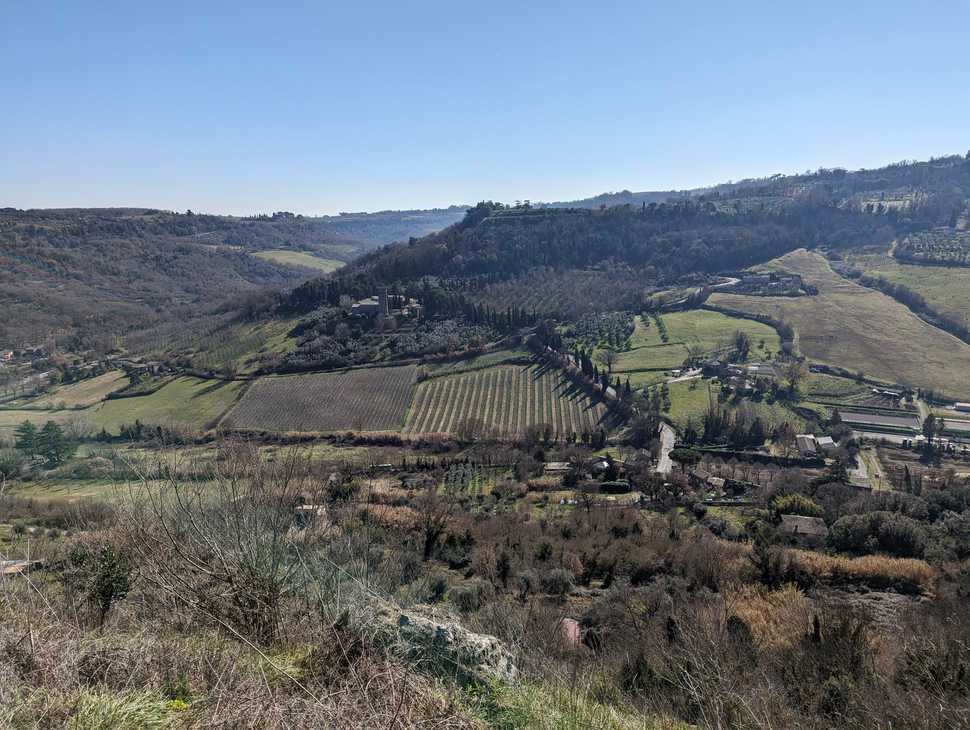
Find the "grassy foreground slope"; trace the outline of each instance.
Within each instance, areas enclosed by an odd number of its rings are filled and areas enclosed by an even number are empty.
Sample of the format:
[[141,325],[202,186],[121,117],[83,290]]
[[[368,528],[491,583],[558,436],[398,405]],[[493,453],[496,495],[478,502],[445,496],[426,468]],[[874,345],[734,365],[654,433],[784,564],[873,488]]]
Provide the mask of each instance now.
[[317,432],[353,430],[364,431],[396,430],[402,428],[417,374],[416,366],[368,368],[339,372],[306,374],[263,378],[255,382],[224,422],[229,427],[250,430]]
[[805,355],[814,361],[865,373],[870,376],[915,387],[929,387],[953,397],[967,397],[970,393],[970,382],[965,375],[970,369],[970,347],[956,338],[922,321],[903,305],[883,294],[848,281],[834,272],[822,256],[805,250],[799,250],[775,260],[766,267],[800,274],[820,291],[817,296],[793,298],[748,296],[723,293],[712,294],[709,303],[733,310],[766,315],[789,322],[796,329],[798,346]]
[[167,384],[153,393],[143,396],[106,400],[94,409],[82,412],[96,428],[103,428],[112,433],[118,433],[122,424],[132,424],[137,420],[145,424],[187,428],[202,430],[212,427],[238,398],[244,383],[240,381],[205,380],[191,377],[181,377]]
[[567,379],[560,371],[534,365],[530,366],[499,366],[471,372],[434,378],[420,383],[404,429],[409,433],[453,433],[465,429],[473,420],[489,431],[509,437],[522,434],[528,426],[547,423],[558,436],[580,435],[585,432],[592,432],[599,428],[607,412],[601,403],[595,403]]

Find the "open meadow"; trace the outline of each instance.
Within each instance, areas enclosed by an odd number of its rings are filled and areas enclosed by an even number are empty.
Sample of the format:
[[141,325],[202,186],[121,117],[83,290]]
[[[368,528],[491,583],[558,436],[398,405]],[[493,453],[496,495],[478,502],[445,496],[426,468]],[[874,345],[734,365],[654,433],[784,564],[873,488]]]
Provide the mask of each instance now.
[[[696,429],[701,429],[704,417],[713,403],[717,403],[720,390],[719,382],[701,378],[696,378],[669,384],[670,411],[664,412],[678,428],[683,429],[690,421]],[[748,422],[758,417],[769,431],[785,422],[791,424],[797,431],[805,427],[805,419],[798,415],[779,401],[769,402],[768,397],[756,399],[730,400],[719,405],[723,412],[743,412]]]
[[53,409],[62,407],[67,408],[87,408],[96,404],[104,399],[108,394],[126,387],[130,382],[128,377],[122,372],[118,370],[114,370],[95,377],[69,384],[59,386],[28,403],[29,408]]
[[107,400],[95,407],[78,412],[98,429],[103,428],[116,435],[123,424],[132,424],[137,420],[144,424],[200,430],[211,428],[238,398],[245,383],[241,381],[206,380],[192,377],[180,377],[148,395]]
[[[618,353],[618,360],[612,371],[623,379],[629,377],[633,387],[655,384],[665,379],[665,372],[680,367],[689,356],[712,355],[731,350],[734,336],[737,331],[745,332],[751,340],[750,360],[765,360],[780,350],[780,340],[776,331],[765,324],[705,310],[692,310],[660,315],[660,324],[656,319],[639,316],[635,319],[635,329],[630,341],[630,349]],[[668,335],[665,342],[661,331],[662,326]]]
[[417,376],[417,367],[364,368],[340,372],[265,377],[258,380],[250,387],[237,406],[229,413],[224,422],[227,427],[250,430],[314,432],[398,430],[402,427]]
[[267,250],[252,254],[256,257],[279,264],[302,267],[325,273],[329,273],[343,266],[344,262],[339,260],[322,258],[306,252],[287,250]]
[[859,253],[847,256],[847,260],[866,273],[880,277],[895,284],[901,285],[921,295],[932,309],[947,317],[970,327],[970,267],[921,265],[901,263],[894,258],[884,254]]
[[796,329],[796,342],[801,352],[811,360],[910,387],[926,387],[955,398],[966,398],[970,393],[970,382],[965,375],[970,369],[970,347],[956,338],[922,321],[907,308],[884,294],[858,285],[836,274],[822,256],[802,249],[775,260],[766,267],[799,274],[820,291],[817,296],[792,298],[751,296],[723,293],[713,293],[708,303],[730,310],[766,315],[789,323]]
[[500,366],[459,374],[433,378],[420,383],[409,411],[405,431],[412,434],[433,433],[456,433],[475,421],[483,428],[507,436],[521,435],[530,425],[549,424],[559,437],[593,431],[600,427],[606,414],[605,406],[594,402],[559,371],[536,365],[528,366]]

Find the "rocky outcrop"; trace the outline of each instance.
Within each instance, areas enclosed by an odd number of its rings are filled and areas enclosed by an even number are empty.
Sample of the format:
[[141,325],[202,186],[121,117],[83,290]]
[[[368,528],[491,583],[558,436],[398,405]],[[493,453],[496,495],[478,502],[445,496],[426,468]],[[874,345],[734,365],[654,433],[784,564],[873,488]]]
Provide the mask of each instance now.
[[393,653],[417,664],[421,669],[432,673],[452,676],[463,682],[498,680],[512,682],[518,674],[513,656],[505,644],[494,636],[476,633],[464,628],[458,621],[429,610],[428,616],[413,610],[405,611],[385,604],[375,614],[378,626],[378,635]]

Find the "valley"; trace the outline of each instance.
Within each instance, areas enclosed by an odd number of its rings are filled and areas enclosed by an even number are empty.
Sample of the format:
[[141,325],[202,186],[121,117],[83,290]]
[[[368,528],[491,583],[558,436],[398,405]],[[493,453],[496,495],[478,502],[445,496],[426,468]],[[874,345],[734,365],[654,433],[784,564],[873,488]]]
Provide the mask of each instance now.
[[[454,727],[733,727],[747,724],[706,722],[694,707],[721,717],[720,698],[737,691],[777,728],[840,718],[844,701],[862,690],[879,699],[851,717],[879,715],[881,726],[924,726],[913,707],[939,706],[951,721],[964,709],[959,689],[944,698],[911,678],[913,656],[925,657],[933,676],[949,676],[951,656],[924,649],[942,635],[961,647],[960,588],[970,555],[965,526],[970,507],[970,349],[949,320],[969,321],[958,238],[945,234],[955,187],[970,200],[970,159],[953,158],[840,175],[829,170],[677,193],[608,194],[561,206],[485,202],[466,208],[310,218],[283,213],[246,219],[153,211],[4,211],[0,241],[10,306],[0,329],[0,562],[17,636],[34,637],[34,663],[71,703],[33,692],[36,675],[16,680],[19,708],[54,708],[67,718],[143,709],[152,727],[272,724],[271,711],[297,727],[306,711],[322,726],[339,726],[332,699],[303,700],[307,691],[355,699],[356,726]],[[98,678],[79,688],[53,671],[52,662],[68,662],[84,677],[94,636],[111,656]],[[373,702],[393,693],[418,721],[401,725]],[[216,698],[262,698],[244,717]],[[211,684],[213,661],[235,685]],[[363,690],[341,673],[371,674]],[[919,181],[920,192],[895,192],[902,181]],[[152,674],[172,661],[180,678]],[[946,260],[916,263],[904,251]]]

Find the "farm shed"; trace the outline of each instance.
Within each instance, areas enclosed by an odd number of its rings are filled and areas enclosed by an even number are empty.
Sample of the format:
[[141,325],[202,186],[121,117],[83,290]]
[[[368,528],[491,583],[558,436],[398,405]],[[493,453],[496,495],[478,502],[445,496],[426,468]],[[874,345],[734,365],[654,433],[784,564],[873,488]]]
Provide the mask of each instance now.
[[780,529],[783,534],[794,541],[807,545],[817,545],[823,543],[828,534],[828,529],[822,518],[788,514],[781,516],[782,521]]
[[572,465],[568,462],[547,462],[544,467],[544,472],[547,474],[563,474],[568,472],[572,469]]

